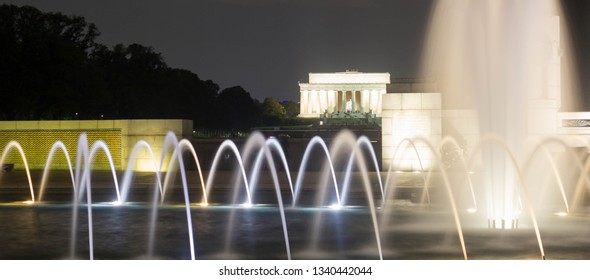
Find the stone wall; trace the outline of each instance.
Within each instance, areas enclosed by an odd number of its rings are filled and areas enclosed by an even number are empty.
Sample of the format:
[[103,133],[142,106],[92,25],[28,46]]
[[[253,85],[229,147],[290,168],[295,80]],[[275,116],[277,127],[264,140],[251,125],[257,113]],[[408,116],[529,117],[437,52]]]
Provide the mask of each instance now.
[[[393,170],[408,171],[414,171],[427,170],[433,165],[435,160],[433,157],[431,146],[435,148],[441,140],[442,130],[441,99],[439,93],[389,93],[383,95],[382,120],[382,166],[383,170],[388,170],[393,163]],[[422,137],[425,141],[417,140]],[[408,139],[413,139],[413,144]]]
[[[30,169],[43,169],[52,146],[58,141],[62,141],[69,154],[72,164],[75,164],[78,139],[82,133],[86,133],[90,146],[98,140],[104,141],[108,147],[116,169],[126,169],[130,154],[137,142],[144,140],[150,145],[156,157],[160,157],[163,142],[167,133],[171,131],[180,139],[190,137],[192,133],[192,120],[169,120],[139,119],[137,120],[93,120],[43,121],[0,121],[0,145],[6,153],[5,163],[14,162],[16,168],[23,168],[23,161],[19,152],[6,148],[10,141],[16,141],[22,148]],[[142,171],[153,170],[153,164],[149,153],[144,148],[139,154],[133,169]],[[100,169],[110,169],[105,153],[100,153],[94,161],[93,167]],[[69,168],[62,153],[56,152],[52,168],[61,169]]]

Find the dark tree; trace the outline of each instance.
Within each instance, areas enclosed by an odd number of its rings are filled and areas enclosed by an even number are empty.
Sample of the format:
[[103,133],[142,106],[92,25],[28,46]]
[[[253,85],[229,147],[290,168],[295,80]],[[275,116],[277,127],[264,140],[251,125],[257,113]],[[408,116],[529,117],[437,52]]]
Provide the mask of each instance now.
[[121,118],[129,119],[140,118],[177,118],[193,120],[195,128],[220,128],[246,130],[260,122],[260,106],[242,87],[234,87],[222,90],[211,80],[202,81],[198,75],[187,70],[171,68],[165,62],[161,54],[150,47],[137,44],[126,45],[118,44],[111,48],[96,43],[95,39],[99,34],[94,24],[89,24],[81,17],[63,15],[59,13],[44,13],[32,7],[24,6],[0,5],[0,112],[0,119],[76,119]]
[[136,44],[126,46],[119,44],[110,49],[102,47],[92,55],[92,63],[99,69],[107,86],[108,91],[110,95],[111,105],[104,109],[104,114],[111,118],[146,118],[159,112],[157,108],[158,102],[153,98],[157,96],[156,86],[160,77],[167,67],[160,54],[155,52],[152,48]]
[[286,116],[286,111],[284,107],[277,101],[272,98],[268,97],[263,101],[262,108],[262,120],[264,125],[269,125],[273,126],[280,125]]
[[83,17],[67,16],[57,13],[43,13],[36,9],[28,6],[20,7],[9,5],[0,5],[0,87],[3,99],[0,106],[0,117],[4,119],[60,119],[73,117],[80,107],[86,96],[95,94],[100,87],[100,79],[96,79],[93,71],[93,67],[87,63],[86,57],[97,45],[94,41],[99,34],[94,24],[87,24]]
[[300,112],[300,107],[299,103],[292,101],[286,100],[288,101],[285,101],[281,102],[281,104],[285,109],[286,114],[286,118],[290,119],[294,118],[298,116]]
[[221,91],[216,101],[216,110],[215,114],[217,118],[211,121],[217,121],[217,127],[227,129],[231,129],[246,130],[259,123],[260,109],[255,100],[251,98],[250,94],[241,87],[236,85],[235,87],[227,88]]

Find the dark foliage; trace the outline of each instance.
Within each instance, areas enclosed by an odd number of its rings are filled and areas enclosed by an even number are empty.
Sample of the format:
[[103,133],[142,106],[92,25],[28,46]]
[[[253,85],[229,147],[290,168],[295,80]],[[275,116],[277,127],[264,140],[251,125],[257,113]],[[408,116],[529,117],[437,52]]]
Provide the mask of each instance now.
[[221,90],[213,81],[200,79],[198,75],[187,70],[171,68],[164,61],[161,54],[150,47],[135,44],[110,47],[95,43],[99,33],[95,25],[78,16],[68,16],[57,13],[45,13],[29,6],[0,5],[0,120],[32,120],[148,118],[180,118],[193,120],[195,128],[216,128],[245,130],[255,125],[261,125],[261,106],[258,101],[250,97],[250,93],[238,86]]

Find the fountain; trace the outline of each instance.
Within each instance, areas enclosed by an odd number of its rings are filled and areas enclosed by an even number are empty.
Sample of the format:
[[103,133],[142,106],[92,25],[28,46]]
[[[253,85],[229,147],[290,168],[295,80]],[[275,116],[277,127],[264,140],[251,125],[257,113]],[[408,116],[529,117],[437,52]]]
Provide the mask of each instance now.
[[[429,259],[442,254],[447,258],[469,258],[470,244],[478,246],[481,238],[488,238],[497,230],[484,228],[475,217],[478,210],[476,201],[485,196],[474,173],[474,161],[489,141],[502,146],[510,157],[522,186],[526,187],[526,178],[536,157],[542,152],[552,169],[561,198],[564,211],[572,221],[565,224],[569,227],[584,225],[583,205],[574,203],[570,195],[588,189],[590,179],[581,171],[573,190],[557,163],[555,156],[547,151],[556,146],[568,151],[566,155],[575,160],[580,171],[588,168],[590,161],[581,158],[560,139],[549,138],[535,146],[527,161],[522,166],[500,138],[483,138],[473,157],[461,157],[462,167],[457,171],[441,168],[428,170],[426,175],[419,173],[402,174],[391,169],[386,172],[369,172],[367,168],[375,157],[373,149],[360,150],[369,140],[345,130],[339,133],[329,146],[320,137],[315,137],[307,144],[327,151],[324,167],[319,171],[300,170],[294,189],[290,179],[280,182],[275,160],[281,160],[287,179],[291,174],[281,147],[273,138],[266,139],[259,133],[253,133],[241,152],[231,140],[224,141],[217,153],[228,148],[239,157],[233,185],[230,203],[219,203],[210,198],[218,157],[214,161],[205,187],[202,170],[190,176],[185,172],[179,184],[171,183],[176,164],[183,169],[184,162],[179,160],[187,150],[199,161],[192,143],[169,134],[165,141],[172,151],[164,150],[158,162],[148,142],[139,141],[131,154],[130,165],[134,164],[138,152],[141,148],[151,154],[156,172],[136,173],[128,166],[122,174],[120,185],[114,167],[102,175],[115,179],[111,189],[92,185],[92,158],[100,150],[109,155],[109,148],[102,142],[88,143],[84,133],[80,137],[75,170],[53,171],[68,174],[61,179],[62,186],[51,186],[50,157],[42,176],[35,203],[16,206],[12,204],[0,205],[3,211],[37,212],[40,217],[28,226],[39,227],[44,224],[41,217],[45,211],[51,213],[50,221],[62,226],[67,209],[73,209],[71,223],[65,227],[71,229],[70,256],[61,255],[57,252],[49,257],[32,253],[31,258],[75,258],[80,255],[78,238],[87,241],[88,258],[94,259],[99,251],[102,258],[171,258],[168,246],[176,246],[171,257],[179,255],[190,259],[249,258],[242,242],[253,242],[264,249],[261,256],[283,259],[300,258],[360,258],[377,259],[400,258],[397,246],[414,243],[412,234],[444,239],[445,246],[423,254]],[[518,240],[536,240],[543,258],[545,254],[540,230],[556,235],[535,219],[538,214],[531,198],[526,196],[521,205],[529,210],[529,215],[509,237]],[[104,239],[105,230],[115,223],[128,223],[116,226],[123,232],[131,228],[146,233],[143,246],[136,244],[130,249],[120,248],[122,240],[113,239],[114,245],[98,241],[108,249],[97,248],[97,235]],[[396,194],[400,186],[396,183],[403,175],[416,177],[425,184],[414,189],[424,192],[427,185],[433,195],[432,200],[400,205]],[[136,187],[133,181],[138,175],[155,179],[149,188],[154,193],[152,201],[129,201],[130,193]],[[57,190],[73,194],[71,202],[45,201],[42,195]],[[423,138],[407,139],[413,148],[419,142],[427,143],[433,152],[440,150],[443,145],[458,145],[450,137],[436,148]],[[345,197],[366,196],[366,203],[352,205],[343,198],[337,208],[331,207],[338,196]],[[303,188],[316,197],[312,205],[300,205],[296,202]],[[183,190],[182,199],[169,202],[164,198],[176,185]],[[183,231],[173,216],[183,216],[178,209],[181,204],[185,210],[185,217],[190,220]],[[116,202],[92,200],[91,193],[111,193]],[[49,153],[52,157],[61,149],[64,156],[70,155],[62,142],[56,142]],[[165,180],[160,171],[166,153],[172,153]],[[262,178],[271,174],[273,188],[258,186]],[[277,226],[283,231],[258,241],[257,234],[276,231]],[[303,178],[316,175],[318,187],[304,183]],[[87,236],[80,236],[78,224],[88,224]],[[455,178],[469,178],[469,187],[463,188]],[[3,258],[12,258],[23,253],[14,248]],[[440,241],[423,241],[422,246],[434,246]],[[84,204],[88,211],[85,216],[76,211]],[[13,142],[5,148],[6,153],[19,145]],[[280,240],[284,243],[285,250],[275,250]],[[290,207],[283,207],[283,200],[291,201]],[[406,253],[411,258],[418,258],[415,252]],[[272,148],[278,153],[276,159],[270,152]],[[382,186],[381,176],[388,178]],[[128,215],[136,215],[139,219],[130,219]],[[531,190],[523,189],[523,193],[528,195]],[[23,175],[34,173],[25,169]],[[336,229],[337,236],[328,235]],[[274,191],[276,200],[269,199]],[[45,234],[38,237],[42,244]],[[214,242],[201,238],[213,237]],[[164,233],[173,227],[174,233]],[[45,232],[42,227],[33,231]],[[188,238],[180,233],[188,231]],[[109,215],[117,217],[110,222]],[[443,159],[437,158],[438,167]],[[110,232],[117,236],[126,234]],[[6,218],[0,210],[0,218]],[[349,230],[353,236],[347,238]],[[371,234],[375,241],[369,241]],[[266,223],[274,219],[276,223]],[[202,253],[197,255],[202,245]],[[18,234],[31,234],[26,231]]]
[[480,168],[487,199],[485,204],[489,226],[493,228],[512,228],[517,227],[522,204],[529,204],[526,185],[518,169],[530,147],[548,137],[557,136],[556,116],[561,104],[560,51],[566,48],[560,42],[560,29],[559,12],[556,1],[438,1],[432,20],[425,69],[431,75],[439,78],[445,108],[476,110],[479,120],[480,146],[471,152],[480,153],[481,161]]
[[[370,138],[346,129],[338,132],[329,143],[319,136],[309,138],[299,163],[293,164],[277,139],[253,131],[243,145],[227,139],[213,153],[211,166],[203,166],[196,148],[199,142],[168,133],[162,143],[136,142],[124,170],[116,170],[107,144],[102,141],[89,142],[85,133],[79,135],[75,156],[62,141],[56,141],[50,150],[37,187],[33,183],[37,173],[27,166],[26,153],[16,140],[5,145],[0,164],[4,163],[9,152],[18,151],[24,168],[4,174],[0,180],[0,190],[7,184],[15,194],[0,197],[0,259],[376,259],[590,259],[590,226],[587,209],[587,193],[590,188],[590,145],[585,142],[573,149],[571,140],[559,136],[555,116],[560,105],[559,59],[559,44],[554,37],[557,10],[554,1],[475,1],[449,0],[436,3],[427,42],[424,72],[436,76],[443,93],[445,109],[476,111],[479,133],[473,138],[461,133],[461,124],[451,123],[457,133],[435,140],[420,135],[404,138],[392,153],[392,162],[385,171],[380,166]],[[133,171],[140,152],[148,154],[153,172]],[[409,155],[417,159],[418,167],[413,170],[400,170],[395,164]],[[108,170],[95,170],[92,163],[99,152],[108,158]],[[51,165],[55,156],[66,157],[66,170],[57,170]],[[151,147],[157,144],[164,148],[158,156]],[[14,203],[16,196],[27,203]]]

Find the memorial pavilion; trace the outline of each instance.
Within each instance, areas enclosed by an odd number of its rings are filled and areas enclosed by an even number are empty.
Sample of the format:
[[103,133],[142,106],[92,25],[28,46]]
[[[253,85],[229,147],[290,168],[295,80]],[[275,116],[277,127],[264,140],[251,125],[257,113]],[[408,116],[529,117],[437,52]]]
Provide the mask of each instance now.
[[300,113],[299,117],[308,118],[317,118],[321,114],[328,114],[334,117],[354,117],[365,118],[367,114],[379,117],[381,113],[381,105],[382,95],[386,93],[386,87],[390,82],[390,73],[365,73],[347,70],[346,72],[326,73],[309,73],[309,83],[299,83],[300,89]]

